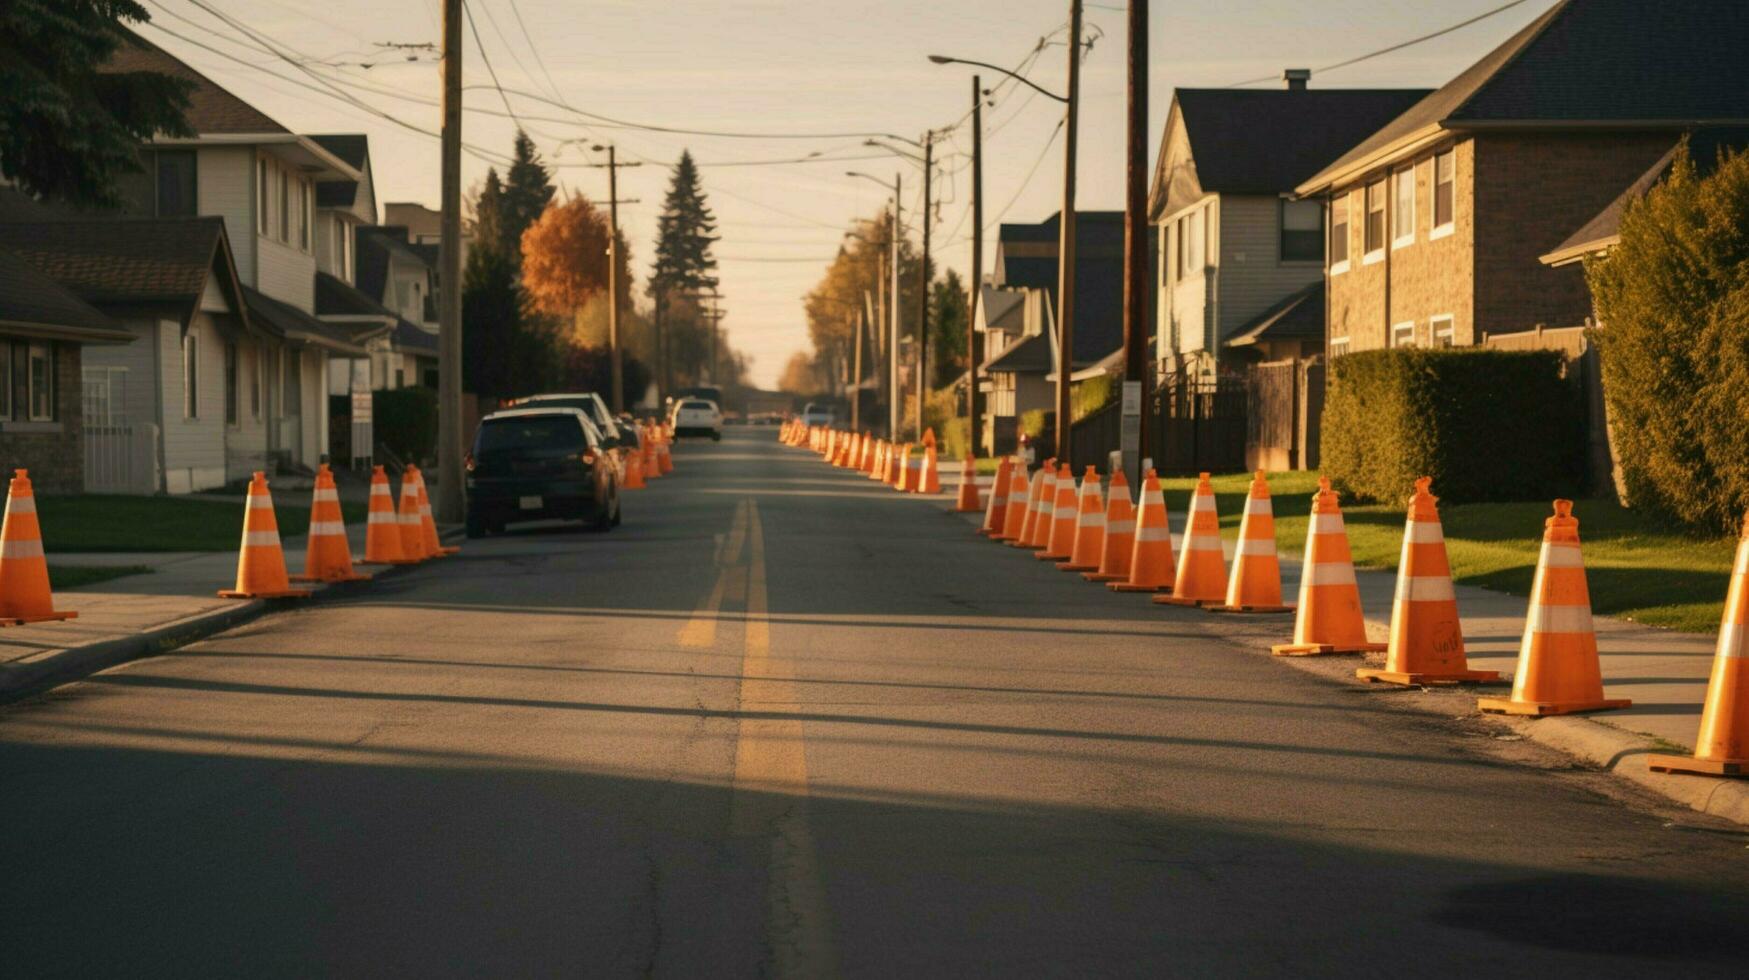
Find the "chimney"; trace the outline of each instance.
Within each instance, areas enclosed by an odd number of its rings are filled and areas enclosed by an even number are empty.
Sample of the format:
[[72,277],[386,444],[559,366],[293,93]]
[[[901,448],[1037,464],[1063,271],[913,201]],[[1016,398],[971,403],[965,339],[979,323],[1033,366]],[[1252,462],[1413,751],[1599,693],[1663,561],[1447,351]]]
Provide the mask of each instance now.
[[1284,87],[1290,91],[1305,91],[1311,74],[1311,69],[1290,69],[1283,71],[1283,79]]

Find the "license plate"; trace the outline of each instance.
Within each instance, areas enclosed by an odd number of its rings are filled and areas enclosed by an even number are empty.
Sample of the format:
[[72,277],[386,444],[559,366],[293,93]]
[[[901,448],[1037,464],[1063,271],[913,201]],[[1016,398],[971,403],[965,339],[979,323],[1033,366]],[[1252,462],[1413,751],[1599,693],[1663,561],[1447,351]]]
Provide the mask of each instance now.
[[519,498],[519,504],[521,509],[528,510],[540,509],[543,505],[541,496],[524,496]]

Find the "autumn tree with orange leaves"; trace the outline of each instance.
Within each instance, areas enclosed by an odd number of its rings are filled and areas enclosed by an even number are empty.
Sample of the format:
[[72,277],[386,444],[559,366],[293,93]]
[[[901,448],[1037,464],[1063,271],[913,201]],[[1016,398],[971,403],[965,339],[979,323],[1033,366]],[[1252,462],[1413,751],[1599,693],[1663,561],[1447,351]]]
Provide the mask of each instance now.
[[553,203],[527,228],[522,237],[522,282],[536,308],[553,316],[579,321],[586,306],[598,297],[604,298],[608,287],[610,253],[619,264],[619,280],[622,304],[629,307],[630,279],[628,252],[622,236],[617,248],[611,247],[611,232],[608,217],[585,197],[577,193],[565,201]]

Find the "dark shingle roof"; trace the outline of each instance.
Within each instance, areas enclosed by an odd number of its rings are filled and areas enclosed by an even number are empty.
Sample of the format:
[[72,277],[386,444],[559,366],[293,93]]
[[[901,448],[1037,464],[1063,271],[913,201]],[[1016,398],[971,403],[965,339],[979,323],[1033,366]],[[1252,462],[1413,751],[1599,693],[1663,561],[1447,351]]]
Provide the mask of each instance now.
[[1301,185],[1309,194],[1336,174],[1431,126],[1459,129],[1497,124],[1520,125],[1602,124],[1679,127],[1707,122],[1749,122],[1749,4],[1711,0],[1565,0]]
[[357,246],[355,256],[355,278],[359,290],[380,302],[385,300],[390,254],[399,254],[411,262],[430,264],[421,252],[407,241],[407,229],[403,226],[362,226],[357,229]]
[[[1076,290],[1073,365],[1078,368],[1097,363],[1123,342],[1124,214],[1116,211],[1077,212]],[[1039,224],[1002,224],[999,233],[996,286],[1044,289],[1054,305],[1057,286],[1058,217],[1054,215]],[[1149,235],[1150,269],[1154,268],[1158,236]],[[1148,304],[1151,325],[1154,304]]]
[[324,322],[292,305],[268,296],[246,285],[243,292],[252,323],[283,339],[325,348],[340,353],[363,355],[365,350],[355,344],[349,330],[339,325]]
[[1024,294],[1015,290],[1005,289],[991,285],[983,285],[980,294],[980,316],[986,326],[1005,330],[1021,326],[1019,314],[1024,301]]
[[[1613,201],[1553,250],[1540,258],[1546,264],[1563,264],[1583,258],[1587,254],[1613,245],[1619,237],[1621,220],[1629,203],[1642,197],[1665,178],[1674,164],[1681,146],[1679,141]],[[1689,134],[1689,152],[1697,176],[1705,176],[1715,169],[1723,152],[1740,151],[1749,146],[1749,128],[1726,127],[1699,130]]]
[[401,317],[397,323],[391,339],[395,347],[436,356],[438,352],[438,337]]
[[8,249],[91,304],[168,303],[192,305],[200,297],[212,268],[216,251],[224,246],[224,223],[221,217],[187,218],[112,218],[0,224],[0,246]]
[[1325,334],[1325,282],[1320,278],[1275,304],[1244,325],[1233,335],[1223,342],[1225,346],[1243,346],[1262,341],[1303,340],[1322,340]]
[[72,338],[99,341],[130,340],[131,335],[65,287],[10,252],[0,250],[0,325],[27,328],[45,328]]
[[1429,94],[1429,89],[1325,89],[1281,90],[1179,89],[1174,97],[1189,140],[1198,183],[1204,192],[1220,193],[1273,194],[1291,192],[1298,184]]
[[136,34],[129,33],[131,44],[123,44],[99,70],[106,73],[153,72],[187,80],[193,84],[185,117],[189,125],[199,134],[233,134],[290,133],[285,127],[173,56]]
[[1002,351],[987,359],[982,369],[989,372],[1045,373],[1053,369],[1050,341],[1044,334],[1031,334],[1023,337],[1010,344]]
[[368,316],[393,318],[395,314],[367,295],[350,284],[328,273],[317,272],[315,283],[315,311],[318,316]]

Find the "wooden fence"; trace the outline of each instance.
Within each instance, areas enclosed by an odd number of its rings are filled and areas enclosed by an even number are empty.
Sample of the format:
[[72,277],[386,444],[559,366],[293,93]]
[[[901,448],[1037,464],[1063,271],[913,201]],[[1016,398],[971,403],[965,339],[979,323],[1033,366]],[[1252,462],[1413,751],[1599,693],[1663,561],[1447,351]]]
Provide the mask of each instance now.
[[1161,475],[1183,475],[1201,472],[1238,472],[1246,467],[1247,387],[1244,377],[1197,378],[1168,374],[1160,380],[1151,408],[1152,417],[1148,430],[1148,453]]
[[1324,391],[1324,367],[1321,357],[1268,362],[1251,366],[1245,378],[1247,391],[1245,465],[1248,470],[1291,470],[1317,468],[1319,453],[1319,427]]

